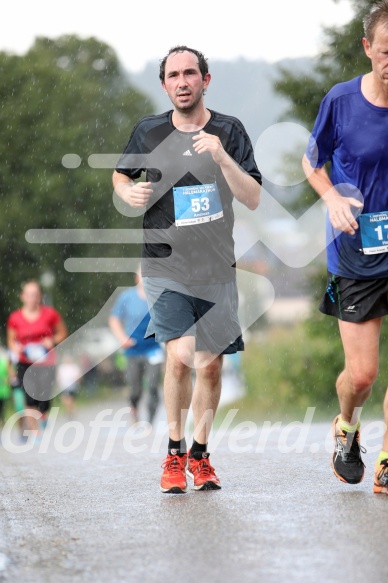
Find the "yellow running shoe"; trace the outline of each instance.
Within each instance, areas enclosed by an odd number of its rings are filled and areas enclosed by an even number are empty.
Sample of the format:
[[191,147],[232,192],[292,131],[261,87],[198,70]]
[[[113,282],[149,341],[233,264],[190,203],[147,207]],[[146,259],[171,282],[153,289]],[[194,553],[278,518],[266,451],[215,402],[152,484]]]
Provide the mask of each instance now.
[[376,461],[375,468],[374,481],[374,485],[373,489],[374,493],[383,493],[388,494],[388,459],[384,459],[380,462]]

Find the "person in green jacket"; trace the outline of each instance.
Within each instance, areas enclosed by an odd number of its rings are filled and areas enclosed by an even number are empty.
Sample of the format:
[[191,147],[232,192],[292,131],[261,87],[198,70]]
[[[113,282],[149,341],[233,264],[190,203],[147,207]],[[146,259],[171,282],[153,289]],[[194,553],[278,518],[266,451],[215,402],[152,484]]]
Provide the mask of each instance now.
[[8,354],[6,350],[0,348],[0,427],[2,427],[4,423],[5,417],[5,404],[7,400],[11,397],[11,392],[9,380],[9,358]]

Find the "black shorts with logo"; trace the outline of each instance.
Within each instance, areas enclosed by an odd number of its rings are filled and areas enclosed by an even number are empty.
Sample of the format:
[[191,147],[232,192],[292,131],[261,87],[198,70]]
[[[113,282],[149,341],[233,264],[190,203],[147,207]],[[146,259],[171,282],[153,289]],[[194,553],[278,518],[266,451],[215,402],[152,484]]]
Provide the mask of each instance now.
[[322,313],[333,316],[343,321],[359,323],[382,317],[388,314],[388,277],[379,279],[367,280],[356,280],[334,275],[328,271],[327,287],[319,308]]

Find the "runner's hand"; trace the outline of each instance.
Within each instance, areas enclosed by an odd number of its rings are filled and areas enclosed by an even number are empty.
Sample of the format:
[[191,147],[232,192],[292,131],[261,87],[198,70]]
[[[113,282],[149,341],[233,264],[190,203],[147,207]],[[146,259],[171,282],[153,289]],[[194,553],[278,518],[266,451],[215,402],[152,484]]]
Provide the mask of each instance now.
[[327,202],[328,211],[331,224],[336,229],[351,235],[354,235],[356,230],[358,229],[358,224],[351,210],[354,207],[361,210],[363,206],[363,203],[352,197],[344,197],[340,195],[336,195]]
[[116,191],[122,200],[134,208],[138,208],[145,207],[148,203],[149,199],[153,192],[153,190],[151,186],[151,182],[138,182],[131,185],[125,185],[124,188],[121,184],[119,189],[116,186]]
[[45,337],[40,342],[42,346],[48,350],[51,350],[54,346],[55,345],[54,340],[52,337]]
[[212,156],[215,163],[220,164],[225,159],[226,153],[218,136],[208,134],[203,131],[199,131],[201,132],[193,137],[194,145],[194,149],[198,154],[202,154],[204,152],[210,152]]

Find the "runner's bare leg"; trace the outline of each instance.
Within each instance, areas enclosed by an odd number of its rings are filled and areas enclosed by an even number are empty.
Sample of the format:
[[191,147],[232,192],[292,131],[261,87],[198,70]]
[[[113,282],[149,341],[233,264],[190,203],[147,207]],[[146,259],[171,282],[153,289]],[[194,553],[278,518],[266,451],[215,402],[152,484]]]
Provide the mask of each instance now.
[[194,438],[197,443],[207,444],[212,425],[219,403],[221,392],[222,363],[223,359],[222,355],[217,356],[211,355],[207,352],[196,352],[195,359],[196,379],[194,389],[192,403],[194,422]]
[[339,400],[342,420],[353,425],[358,422],[358,413],[357,408],[361,408],[369,396],[378,373],[379,361],[379,342],[382,319],[378,318],[365,322],[357,323],[338,321],[345,357],[345,367],[338,377],[336,387]]
[[382,450],[386,452],[388,452],[388,388],[387,388],[384,399],[383,406],[384,419],[385,429],[382,446]]
[[164,397],[167,419],[169,426],[169,437],[175,441],[179,441],[184,438],[186,420],[192,397],[192,367],[188,364],[193,363],[194,357],[195,338],[191,336],[171,340],[166,343],[166,359],[164,383]]

